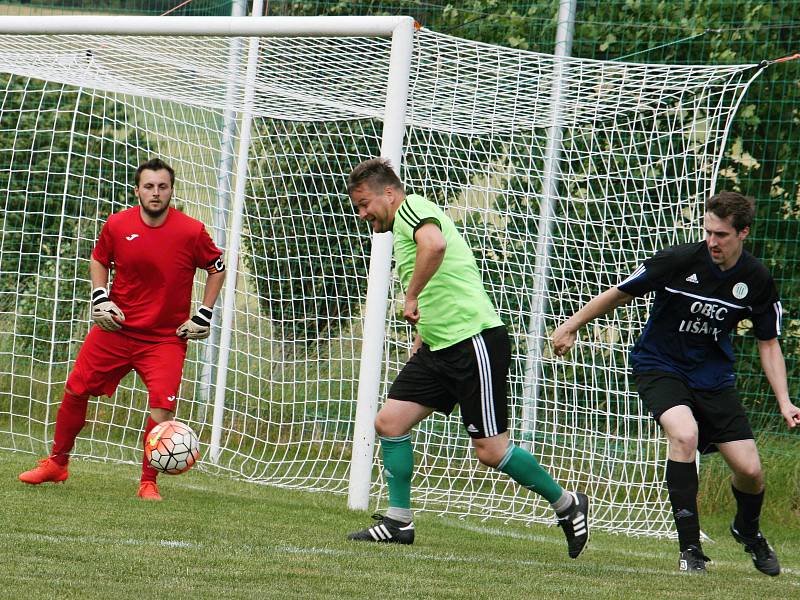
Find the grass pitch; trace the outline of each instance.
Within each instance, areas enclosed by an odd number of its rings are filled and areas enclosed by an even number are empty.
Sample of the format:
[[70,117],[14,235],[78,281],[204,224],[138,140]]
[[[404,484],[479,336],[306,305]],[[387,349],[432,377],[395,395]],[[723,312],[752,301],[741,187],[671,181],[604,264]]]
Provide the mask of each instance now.
[[765,523],[765,529],[784,566],[784,574],[773,579],[754,571],[749,558],[727,534],[727,518],[705,519],[704,528],[715,540],[704,547],[713,560],[706,577],[680,575],[676,570],[677,552],[674,541],[623,537],[594,531],[589,547],[579,559],[570,561],[560,529],[418,514],[416,543],[410,547],[347,542],[344,535],[371,522],[367,514],[348,511],[344,497],[259,486],[193,471],[178,477],[161,476],[162,503],[145,502],[135,498],[139,468],[129,465],[73,460],[70,478],[65,484],[31,487],[16,481],[17,474],[35,464],[32,455],[3,452],[1,461],[0,532],[0,598],[172,598],[282,598],[346,599],[353,598],[593,598],[597,599],[800,598],[800,538],[797,531]]

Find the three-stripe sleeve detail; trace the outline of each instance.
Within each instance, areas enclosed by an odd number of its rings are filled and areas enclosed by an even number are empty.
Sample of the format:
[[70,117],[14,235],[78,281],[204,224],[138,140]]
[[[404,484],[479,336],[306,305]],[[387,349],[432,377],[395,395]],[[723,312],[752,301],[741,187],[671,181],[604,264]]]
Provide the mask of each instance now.
[[412,209],[407,201],[404,201],[400,206],[397,212],[398,216],[410,226],[413,230],[418,224],[421,220],[419,216]]
[[625,279],[621,282],[617,284],[617,287],[624,285],[633,281],[645,273],[646,269],[644,264],[642,264],[632,273]]

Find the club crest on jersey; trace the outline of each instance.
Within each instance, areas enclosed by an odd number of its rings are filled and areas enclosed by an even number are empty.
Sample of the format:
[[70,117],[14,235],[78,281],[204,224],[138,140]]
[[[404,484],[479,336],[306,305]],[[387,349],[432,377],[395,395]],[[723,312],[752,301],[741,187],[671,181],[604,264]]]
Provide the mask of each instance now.
[[743,282],[739,282],[734,285],[732,292],[735,298],[741,300],[747,295],[749,290],[747,285]]

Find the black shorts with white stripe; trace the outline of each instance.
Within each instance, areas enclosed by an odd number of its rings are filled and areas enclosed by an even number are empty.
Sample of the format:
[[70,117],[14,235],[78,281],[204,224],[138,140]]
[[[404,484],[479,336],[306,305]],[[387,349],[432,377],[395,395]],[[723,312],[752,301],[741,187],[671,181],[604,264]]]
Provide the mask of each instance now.
[[456,404],[460,405],[462,420],[468,434],[473,438],[492,437],[507,431],[508,416],[507,397],[507,379],[511,356],[510,342],[505,326],[500,326],[484,330],[480,333],[446,348],[433,351],[425,344],[410,358],[393,383],[389,391],[389,398],[414,402],[449,415]]

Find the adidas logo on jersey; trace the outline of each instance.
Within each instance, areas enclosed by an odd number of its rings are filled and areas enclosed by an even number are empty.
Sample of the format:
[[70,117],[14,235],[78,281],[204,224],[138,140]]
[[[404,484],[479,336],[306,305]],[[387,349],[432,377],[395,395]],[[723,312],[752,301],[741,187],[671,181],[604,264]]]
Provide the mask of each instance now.
[[469,424],[466,428],[468,432],[473,433],[478,433],[478,429],[472,424]]
[[686,278],[685,281],[692,283],[699,283],[698,277],[694,272],[693,274]]

